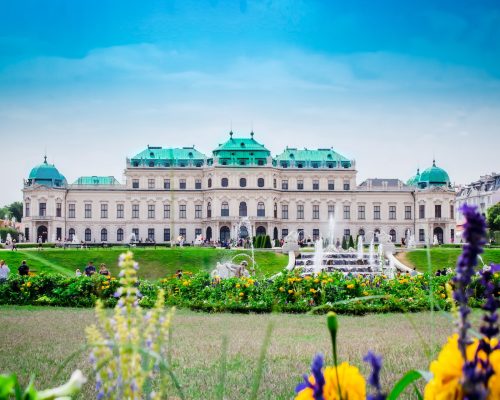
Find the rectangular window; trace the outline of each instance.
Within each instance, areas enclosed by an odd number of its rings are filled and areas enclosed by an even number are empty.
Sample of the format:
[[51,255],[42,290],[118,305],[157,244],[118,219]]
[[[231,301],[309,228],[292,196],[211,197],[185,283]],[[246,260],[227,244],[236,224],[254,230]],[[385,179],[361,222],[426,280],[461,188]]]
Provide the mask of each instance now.
[[348,191],[349,189],[350,191],[350,182],[348,180],[344,180],[343,185],[344,190]]
[[85,211],[84,216],[85,214],[85,218],[89,219],[92,218],[92,205],[90,204],[85,204],[84,209]]
[[166,242],[170,241],[170,229],[168,228],[164,228],[163,234],[164,238],[165,243]]
[[122,242],[124,239],[124,233],[123,229],[119,228],[117,231],[117,240],[118,242]]
[[56,227],[56,236],[57,240],[61,241],[63,239],[62,236],[62,228],[58,227],[57,229]]
[[76,205],[73,203],[69,204],[68,205],[68,218],[75,218],[76,216]]
[[273,188],[276,189],[277,187],[277,180],[275,179],[273,179]]
[[328,215],[329,219],[330,217],[334,217],[335,215],[335,205],[333,204],[329,204],[328,207]]
[[421,242],[425,242],[425,233],[424,229],[419,229],[419,241]]
[[132,188],[137,189],[139,188],[139,179],[133,179],[132,182]]
[[282,180],[282,190],[288,190],[288,180]]
[[29,241],[30,238],[29,233],[29,228],[26,227],[25,230],[25,240],[28,241]]
[[319,240],[320,236],[320,230],[318,229],[313,229],[313,240],[315,241]]
[[424,219],[425,217],[425,206],[424,204],[420,204],[419,207],[419,219]]
[[304,188],[304,184],[303,180],[298,180],[297,183],[297,190],[303,190]]
[[164,189],[165,189],[169,190],[170,188],[170,179],[164,179]]
[[25,215],[26,217],[30,217],[30,203],[26,203],[25,206]]
[[288,219],[288,205],[284,204],[282,206],[282,219]]
[[102,205],[101,203],[101,218],[103,219],[107,219],[108,217],[108,204],[103,203]]
[[319,190],[319,180],[313,180],[313,190]]
[[154,228],[148,228],[148,240],[151,242],[155,242],[155,232]]
[[195,182],[195,189],[200,190],[202,188],[202,184],[201,179],[196,179]]
[[179,188],[183,190],[186,189],[186,179],[180,179],[179,184]]
[[454,243],[455,237],[455,231],[456,230],[452,229],[450,231],[450,238],[452,243]]
[[202,229],[200,228],[196,228],[195,231],[195,238],[197,238],[202,235]]
[[148,179],[148,189],[154,189],[155,187],[155,179]]
[[313,219],[319,219],[319,205],[313,205]]
[[124,204],[117,204],[117,219],[123,219],[124,217]]
[[442,214],[441,216],[441,205],[435,205],[435,217],[436,219],[441,218]]
[[298,204],[297,207],[297,219],[304,219],[304,205],[302,204]]
[[153,204],[148,204],[148,219],[154,219],[155,217],[155,205]]
[[39,203],[39,216],[46,216],[46,203]]
[[328,189],[329,191],[333,191],[335,189],[334,180],[328,180]]
[[164,204],[164,219],[170,219],[170,204]]
[[344,236],[346,241],[348,242],[350,238],[350,229],[344,229]]
[[185,241],[186,237],[186,228],[180,228],[179,231],[179,235],[183,238],[184,238]]
[[56,203],[56,217],[61,217],[62,215],[62,203]]
[[182,219],[186,219],[186,206],[184,203],[183,205],[179,205],[179,218]]
[[132,218],[136,219],[139,218],[139,204],[133,204],[132,207]]
[[135,237],[135,241],[138,241],[140,239],[139,234],[139,229],[137,228],[133,228],[132,231],[133,236]]
[[454,205],[450,205],[450,219],[454,219]]
[[389,206],[389,219],[392,220],[396,220],[396,206]]
[[412,218],[412,207],[410,206],[405,206],[405,220],[411,220]]
[[344,218],[345,220],[349,220],[350,218],[350,207],[349,205],[345,205],[343,208],[343,212]]
[[201,219],[202,217],[202,205],[195,205],[195,218],[197,219]]
[[381,218],[381,207],[377,205],[375,206],[374,207],[374,220],[380,220]]
[[359,205],[358,208],[358,219],[361,220],[365,220],[366,216],[365,215],[365,206],[363,205]]
[[282,238],[284,238],[288,236],[288,229],[284,228],[286,229],[282,229]]

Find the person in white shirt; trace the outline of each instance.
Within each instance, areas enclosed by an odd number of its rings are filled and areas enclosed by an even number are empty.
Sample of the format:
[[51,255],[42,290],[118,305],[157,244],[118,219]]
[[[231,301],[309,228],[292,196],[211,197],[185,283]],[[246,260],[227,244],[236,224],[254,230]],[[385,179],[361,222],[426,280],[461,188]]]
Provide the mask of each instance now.
[[3,283],[7,281],[10,270],[7,265],[6,265],[4,260],[0,260],[0,283]]

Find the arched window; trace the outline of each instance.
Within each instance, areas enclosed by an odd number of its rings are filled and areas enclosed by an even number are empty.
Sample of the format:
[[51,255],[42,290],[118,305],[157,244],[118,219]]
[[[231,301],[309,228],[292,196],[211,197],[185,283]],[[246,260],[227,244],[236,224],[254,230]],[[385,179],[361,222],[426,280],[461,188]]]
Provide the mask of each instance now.
[[107,229],[103,228],[101,231],[101,242],[104,242],[108,240],[108,234]]
[[246,178],[240,178],[240,187],[245,187],[247,186],[247,182]]
[[377,228],[374,232],[374,238],[373,238],[375,243],[379,243],[380,230],[378,229]]
[[304,229],[302,228],[298,228],[298,237],[299,241],[304,241]]
[[273,209],[274,214],[274,218],[277,218],[278,210],[277,203],[274,203],[274,211]]
[[69,241],[72,241],[75,235],[75,230],[74,228],[70,228],[68,233],[69,235]]
[[212,179],[210,178],[208,178],[208,180],[207,184],[208,188],[211,188],[212,186]]
[[221,186],[224,187],[228,187],[228,178],[222,178],[221,181]]
[[229,206],[228,202],[224,201],[221,206],[221,215],[222,217],[227,216],[229,216]]
[[391,238],[391,240],[393,243],[396,242],[396,231],[393,229],[391,229],[389,233],[389,234]]
[[257,205],[257,216],[260,217],[265,217],[265,204],[263,202],[259,202]]
[[247,206],[246,202],[240,202],[239,207],[239,215],[240,217],[244,217],[247,216]]
[[358,233],[358,237],[361,236],[364,242],[365,238],[365,230],[363,229],[359,229]]
[[117,231],[117,241],[119,242],[123,241],[124,237],[124,232],[122,228],[118,228]]
[[88,242],[91,241],[91,229],[89,228],[87,228],[85,229],[84,240]]
[[264,178],[258,178],[257,182],[257,186],[261,188],[264,187],[265,183]]
[[208,202],[207,207],[207,218],[211,218],[212,216],[212,211],[211,204],[212,203]]

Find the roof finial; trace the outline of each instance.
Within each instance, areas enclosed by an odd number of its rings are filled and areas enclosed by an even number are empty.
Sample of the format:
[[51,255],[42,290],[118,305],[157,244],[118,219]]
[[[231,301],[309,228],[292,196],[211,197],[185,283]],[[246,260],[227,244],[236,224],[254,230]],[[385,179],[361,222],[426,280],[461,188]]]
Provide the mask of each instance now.
[[433,159],[433,167],[437,167],[436,166],[435,156]]

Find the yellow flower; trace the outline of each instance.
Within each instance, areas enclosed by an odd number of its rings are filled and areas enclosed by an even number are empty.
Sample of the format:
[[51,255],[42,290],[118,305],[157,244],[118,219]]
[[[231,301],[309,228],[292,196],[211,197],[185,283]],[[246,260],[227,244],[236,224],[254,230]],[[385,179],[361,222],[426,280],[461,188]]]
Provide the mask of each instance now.
[[[337,375],[336,368],[330,366],[325,368],[324,372],[325,384],[323,388],[323,398],[326,400],[340,400],[338,382],[340,382],[341,399],[358,400],[366,400],[366,383],[363,377],[357,368],[345,362],[338,366],[338,376],[339,380],[337,382]],[[307,387],[298,393],[294,400],[313,400],[314,396],[313,389]],[[311,374],[309,378],[310,383],[314,383],[314,378]]]
[[446,299],[446,294],[442,293],[441,293],[440,297],[444,299],[445,297]]
[[322,280],[322,284],[325,285],[327,284],[327,280]]
[[369,293],[366,291],[364,291],[363,294],[364,296],[368,296]]
[[362,284],[361,282],[361,286],[364,287],[366,286],[366,283],[363,282]]
[[291,294],[294,292],[291,288],[289,291],[288,289],[288,293]]
[[347,286],[348,289],[352,289],[356,286],[354,284],[350,284],[348,285]]
[[320,281],[317,277],[315,280],[314,278],[314,283],[319,283]]
[[312,293],[316,293],[316,290],[313,288],[311,288],[310,291]]
[[244,295],[243,291],[242,293],[241,291],[239,294],[240,297],[243,297]]
[[[458,335],[454,334],[443,347],[436,360],[432,361],[430,367],[430,371],[433,375],[432,380],[426,385],[424,395],[424,400],[440,400],[457,399],[462,398],[462,389],[460,382],[462,376],[463,358],[458,347]],[[496,350],[490,356],[490,363],[492,364],[495,374],[489,379],[489,392],[488,400],[491,400],[500,398],[500,350]],[[478,346],[478,341],[476,338],[467,348],[467,359],[471,361],[474,357]],[[487,356],[481,351],[479,357],[483,359]],[[493,348],[499,342],[495,340],[491,344]]]
[[240,283],[236,284],[236,288],[240,288],[240,284],[238,284]]
[[279,291],[284,292],[285,291],[284,287],[280,287],[279,290]]
[[32,283],[28,281],[26,284],[27,287],[31,287]]

